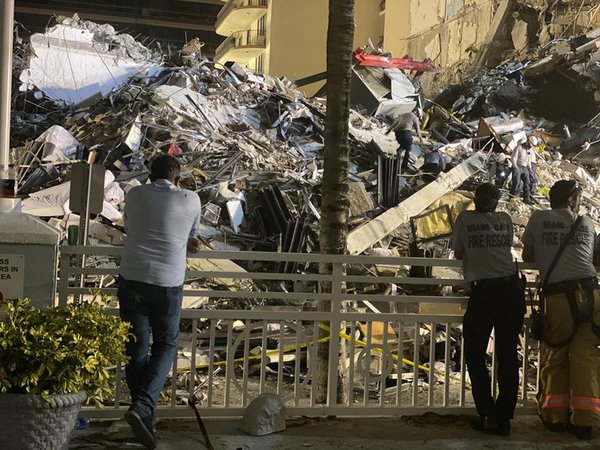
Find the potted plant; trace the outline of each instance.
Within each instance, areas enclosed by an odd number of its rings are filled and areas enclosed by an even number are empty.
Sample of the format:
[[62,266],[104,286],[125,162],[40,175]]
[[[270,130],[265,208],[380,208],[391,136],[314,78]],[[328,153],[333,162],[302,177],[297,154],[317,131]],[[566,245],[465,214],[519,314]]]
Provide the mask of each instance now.
[[124,346],[129,334],[129,324],[123,322],[117,317],[107,314],[102,305],[94,302],[44,309],[34,308],[27,299],[9,299],[0,304],[0,432],[3,449],[61,449],[65,447],[83,401],[99,404],[112,393],[112,374],[106,369],[118,360],[127,360]]

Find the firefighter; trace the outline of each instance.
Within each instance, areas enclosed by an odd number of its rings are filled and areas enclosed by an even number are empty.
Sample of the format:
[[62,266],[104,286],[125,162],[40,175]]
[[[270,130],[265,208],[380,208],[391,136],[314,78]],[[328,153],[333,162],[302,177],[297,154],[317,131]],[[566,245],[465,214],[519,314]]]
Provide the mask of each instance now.
[[[545,426],[552,431],[558,432],[568,430],[580,439],[590,439],[593,426],[600,424],[600,297],[595,266],[600,260],[597,238],[592,221],[584,216],[576,223],[581,200],[582,190],[576,181],[560,180],[553,185],[549,194],[552,210],[533,212],[523,236],[523,260],[536,263],[542,280],[543,305],[546,320],[540,365],[540,384],[538,396],[538,412]],[[566,245],[560,247],[573,229],[572,234]]]
[[512,161],[510,157],[504,153],[500,153],[496,158],[495,173],[495,185],[500,189],[505,188],[509,183],[511,179],[512,169]]
[[424,162],[420,169],[424,174],[423,178],[426,182],[430,182],[435,180],[441,172],[446,171],[446,155],[442,154],[441,146],[434,149],[428,153],[424,157]]
[[[506,436],[510,436],[510,426],[517,400],[519,381],[519,367],[517,347],[525,313],[524,289],[512,258],[513,226],[510,216],[505,212],[495,212],[500,196],[499,189],[492,184],[481,184],[475,192],[475,211],[462,211],[456,221],[453,238],[455,257],[463,260],[463,274],[466,281],[470,283],[471,292],[463,323],[464,346],[465,358],[472,385],[472,391],[478,415],[472,423],[474,429]],[[498,368],[499,394],[495,401],[492,395],[490,375],[486,363],[487,347],[492,328],[494,330]]]

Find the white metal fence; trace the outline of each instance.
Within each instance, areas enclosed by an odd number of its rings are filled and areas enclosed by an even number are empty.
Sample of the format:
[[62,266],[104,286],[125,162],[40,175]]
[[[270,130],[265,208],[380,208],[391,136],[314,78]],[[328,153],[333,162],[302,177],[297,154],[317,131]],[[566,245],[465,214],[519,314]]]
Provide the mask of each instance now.
[[[177,417],[194,415],[186,402],[195,393],[204,416],[241,415],[244,408],[260,393],[276,393],[285,401],[290,415],[391,415],[416,414],[428,411],[453,413],[473,408],[462,348],[461,322],[466,298],[452,293],[454,287],[465,283],[459,274],[448,270],[460,267],[459,261],[443,259],[282,253],[203,251],[193,257],[216,262],[243,261],[246,267],[257,267],[251,271],[232,269],[187,272],[188,279],[218,281],[211,286],[228,283],[237,287],[226,289],[185,289],[184,301],[204,301],[202,309],[183,308],[178,355],[169,382],[164,391],[159,415]],[[64,305],[72,296],[89,294],[92,284],[107,294],[116,295],[116,287],[104,287],[107,277],[117,277],[117,265],[102,262],[118,261],[121,247],[68,247],[61,248],[59,291],[59,302]],[[522,362],[519,409],[530,412],[537,385],[539,344],[529,340],[525,331],[522,336],[520,348]],[[318,339],[329,342],[327,402],[317,405],[314,378]],[[116,396],[114,404],[102,409],[91,408],[83,413],[92,417],[118,417],[127,407],[128,397],[123,368],[118,363],[116,370]],[[378,276],[374,267],[381,266],[433,266],[432,278]],[[338,370],[351,388],[348,400],[337,402]],[[318,263],[332,264],[332,275],[318,275]],[[321,300],[330,300],[331,309],[319,312],[312,306]],[[318,292],[318,282],[331,282],[331,294]],[[414,292],[426,286],[434,287],[437,294]],[[87,255],[88,267],[77,267],[81,254]],[[81,273],[87,280],[82,288],[73,279]],[[297,266],[293,273],[281,273],[286,264]],[[490,357],[493,382],[496,386],[494,365],[495,358]],[[438,311],[443,303],[446,310],[443,314],[423,311]],[[331,330],[323,337],[321,330]]]

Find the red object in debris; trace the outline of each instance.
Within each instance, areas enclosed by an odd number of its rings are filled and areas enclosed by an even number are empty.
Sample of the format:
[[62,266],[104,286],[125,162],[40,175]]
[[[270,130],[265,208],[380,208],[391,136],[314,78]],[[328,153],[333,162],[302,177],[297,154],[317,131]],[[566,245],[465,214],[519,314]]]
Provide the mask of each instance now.
[[387,68],[395,68],[403,70],[408,70],[422,72],[437,72],[440,70],[434,65],[432,60],[428,58],[422,61],[417,61],[408,56],[401,58],[396,58],[366,53],[361,50],[355,50],[354,54],[355,58],[359,61],[359,65],[364,66]]
[[177,156],[181,154],[182,153],[180,148],[176,145],[171,143],[167,152],[169,155],[173,156]]

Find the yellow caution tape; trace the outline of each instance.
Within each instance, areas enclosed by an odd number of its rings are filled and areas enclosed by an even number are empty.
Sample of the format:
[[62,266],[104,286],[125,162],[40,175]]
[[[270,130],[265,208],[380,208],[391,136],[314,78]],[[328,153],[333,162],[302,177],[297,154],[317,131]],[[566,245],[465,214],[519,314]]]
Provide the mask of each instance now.
[[[237,358],[232,361],[235,363],[242,363],[246,360],[256,360],[264,358],[262,352],[261,354]],[[297,345],[289,345],[283,347],[283,354],[297,350]],[[339,331],[339,337],[347,341],[351,341],[352,337],[343,331]],[[226,366],[228,362],[225,360],[212,363],[212,367]],[[416,366],[414,362],[406,358],[402,357],[401,362],[413,367]],[[360,347],[367,348],[367,343],[358,339],[354,339],[354,342]],[[276,349],[265,352],[265,356],[269,356],[280,353],[280,349]],[[321,322],[318,327],[326,331],[331,331],[330,327]],[[205,364],[200,364],[195,366],[196,369],[205,369],[211,366],[207,363]],[[318,340],[317,343],[323,343],[329,341],[331,337],[327,336]],[[371,349],[372,351],[379,354],[383,354],[383,349],[376,347]],[[300,348],[304,348],[308,346],[308,344],[313,345],[313,341],[300,343]],[[188,367],[184,368],[178,368],[176,372],[183,372],[190,371],[192,367]],[[417,367],[426,372],[430,371],[429,367],[422,365],[418,365]],[[392,353],[392,357],[395,361],[399,361],[399,356]],[[444,372],[434,370],[434,373],[438,375],[444,375]],[[451,378],[460,379],[460,377],[451,374]]]

